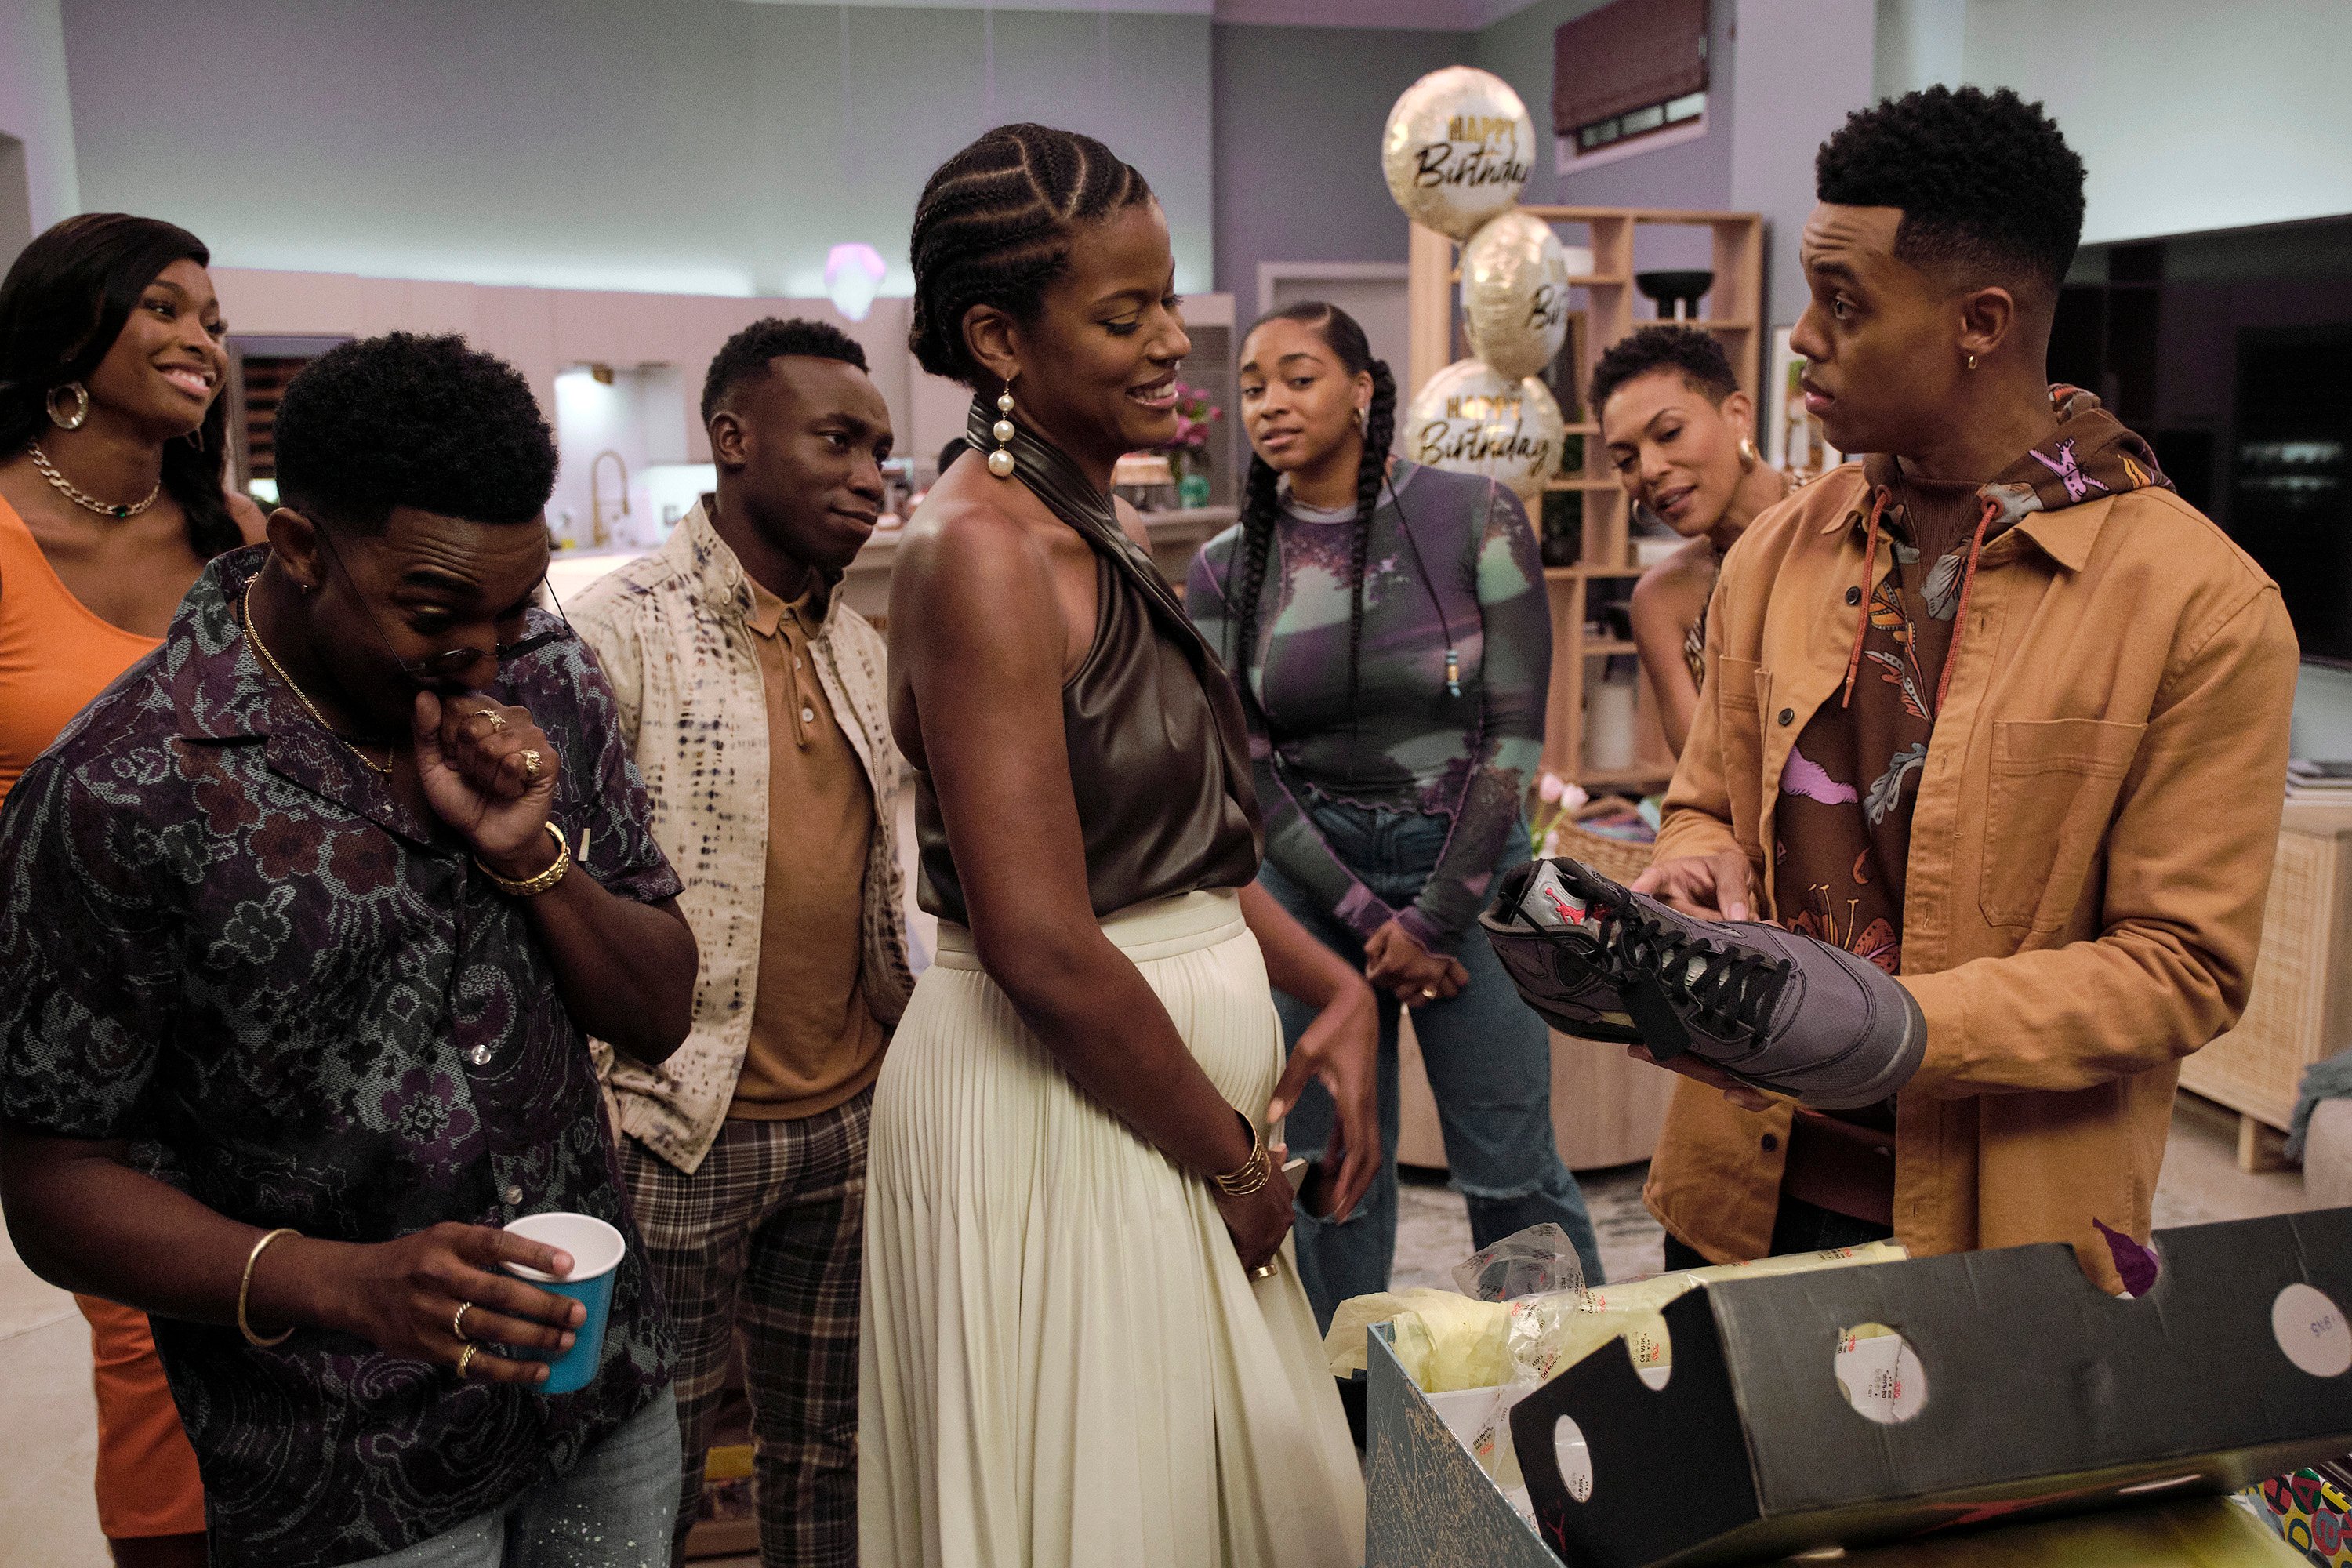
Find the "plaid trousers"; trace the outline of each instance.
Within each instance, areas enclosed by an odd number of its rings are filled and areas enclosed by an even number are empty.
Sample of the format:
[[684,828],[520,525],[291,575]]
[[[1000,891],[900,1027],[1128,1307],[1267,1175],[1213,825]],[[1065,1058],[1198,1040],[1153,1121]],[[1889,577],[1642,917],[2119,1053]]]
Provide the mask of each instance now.
[[797,1121],[729,1120],[696,1173],[688,1176],[629,1137],[622,1140],[623,1170],[637,1224],[675,1325],[678,1346],[676,1380],[683,1460],[673,1563],[680,1563],[700,1496],[711,1427],[736,1335],[741,1335],[755,1451],[755,1483],[763,1568],[856,1568],[860,1277],[871,1089],[835,1110]]

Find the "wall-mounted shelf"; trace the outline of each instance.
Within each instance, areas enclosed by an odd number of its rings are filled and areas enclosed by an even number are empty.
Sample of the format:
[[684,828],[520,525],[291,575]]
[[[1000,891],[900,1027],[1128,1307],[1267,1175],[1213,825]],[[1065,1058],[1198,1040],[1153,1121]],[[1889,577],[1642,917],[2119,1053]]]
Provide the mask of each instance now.
[[[1582,321],[1575,377],[1578,392],[1567,433],[1582,438],[1582,469],[1548,483],[1547,494],[1571,497],[1580,515],[1580,548],[1577,564],[1548,566],[1545,573],[1553,614],[1554,650],[1543,766],[1587,787],[1644,790],[1663,784],[1673,771],[1646,679],[1640,685],[1635,764],[1601,770],[1585,764],[1583,728],[1585,679],[1596,657],[1633,652],[1630,641],[1586,637],[1587,599],[1595,584],[1613,584],[1639,576],[1628,542],[1627,503],[1598,437],[1597,411],[1581,408],[1581,393],[1599,357],[1612,344],[1654,321],[1634,283],[1636,231],[1645,226],[1710,229],[1715,279],[1706,302],[1714,313],[1685,324],[1714,333],[1730,358],[1740,385],[1759,406],[1762,376],[1761,218],[1756,214],[1667,209],[1530,205],[1523,209],[1563,230],[1563,242],[1590,248],[1595,270],[1570,280]],[[1456,247],[1446,237],[1415,225],[1411,237],[1409,283],[1411,320],[1407,399],[1457,355],[1455,298]]]

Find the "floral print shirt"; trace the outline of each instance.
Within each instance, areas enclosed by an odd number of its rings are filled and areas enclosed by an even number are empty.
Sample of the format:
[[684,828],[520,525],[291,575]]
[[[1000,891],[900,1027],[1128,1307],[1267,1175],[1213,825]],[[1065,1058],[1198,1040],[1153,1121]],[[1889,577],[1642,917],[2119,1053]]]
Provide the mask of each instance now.
[[[498,893],[451,835],[405,806],[257,661],[240,620],[242,591],[268,554],[256,545],[213,561],[183,602],[163,646],[102,693],[24,774],[0,819],[0,1121],[71,1140],[128,1140],[159,1175],[234,1220],[353,1243],[383,1242],[448,1219],[496,1226],[531,1212],[569,1210],[602,1217],[627,1235],[598,1380],[572,1395],[454,1379],[447,1366],[403,1359],[351,1336],[306,1327],[275,1348],[254,1348],[234,1328],[156,1318],[157,1344],[202,1471],[215,1568],[305,1568],[383,1555],[435,1536],[564,1472],[668,1382],[672,1341],[626,1207],[585,1039],[559,998],[551,968],[517,902]],[[504,667],[489,694],[527,709],[561,751],[555,813],[592,876],[619,895],[655,903],[680,890],[649,829],[649,805],[620,740],[611,693],[585,647],[533,611],[531,631],[558,638]]]
[[[1864,459],[1873,498],[1883,495],[1876,581],[1850,588],[1848,603],[1868,602],[1849,700],[1827,701],[1808,721],[1782,771],[1773,846],[1775,902],[1782,923],[1862,956],[1893,973],[1901,973],[1901,924],[1913,813],[1933,739],[1941,683],[1967,583],[1970,549],[1980,522],[1989,543],[2030,514],[2150,485],[2169,489],[2147,447],[2079,388],[2052,388],[2060,429],[1983,486],[1907,476],[1891,457]],[[1870,523],[1865,511],[1845,520],[1858,536]],[[1891,1127],[1891,1117],[1881,1111],[1854,1119]]]

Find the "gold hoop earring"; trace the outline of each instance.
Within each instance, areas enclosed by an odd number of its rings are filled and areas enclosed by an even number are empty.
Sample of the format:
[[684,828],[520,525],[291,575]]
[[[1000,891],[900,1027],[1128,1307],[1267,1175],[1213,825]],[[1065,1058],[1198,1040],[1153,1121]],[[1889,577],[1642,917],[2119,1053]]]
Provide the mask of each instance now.
[[[48,417],[57,427],[67,430],[79,429],[87,420],[89,410],[89,399],[86,388],[79,382],[69,382],[50,391],[46,400]],[[71,392],[76,401],[75,411],[70,417],[61,415],[58,411],[58,398],[60,392]]]
[[1760,459],[1760,455],[1753,441],[1752,437],[1743,435],[1738,445],[1738,453],[1744,471],[1752,471]]
[[1978,367],[1978,355],[1971,353],[1967,356],[1967,369],[1972,372]]
[[1367,407],[1360,405],[1355,409],[1355,421],[1359,427],[1360,436],[1369,436],[1369,411]]
[[1015,472],[1015,458],[1008,447],[1016,433],[1011,416],[1015,405],[1008,384],[996,401],[1000,417],[993,425],[992,434],[999,444],[998,448],[989,454],[986,460],[989,471],[999,479],[1010,479]]

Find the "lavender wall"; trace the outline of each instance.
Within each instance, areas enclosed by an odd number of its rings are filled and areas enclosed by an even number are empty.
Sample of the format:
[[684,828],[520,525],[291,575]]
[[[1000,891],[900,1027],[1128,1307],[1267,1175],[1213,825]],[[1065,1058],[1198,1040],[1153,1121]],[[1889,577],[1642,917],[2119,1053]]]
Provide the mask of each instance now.
[[1212,40],[1216,288],[1235,296],[1244,320],[1255,315],[1260,261],[1404,262],[1408,224],[1386,189],[1379,161],[1380,136],[1393,100],[1420,76],[1464,59],[1472,37],[1459,33],[1217,26]]
[[1728,192],[1730,207],[1765,216],[1766,322],[1775,326],[1794,324],[1809,298],[1796,254],[1803,223],[1815,204],[1813,162],[1820,143],[1843,125],[1848,114],[1873,102],[1876,0],[1738,0],[1733,88],[1728,93],[1733,117]]
[[0,134],[16,144],[0,148],[0,270],[4,270],[27,239],[60,219],[80,210],[58,0],[12,0],[0,6]]
[[826,248],[846,240],[872,243],[892,266],[885,291],[905,293],[907,231],[920,184],[936,163],[992,122],[1033,118],[1096,133],[1144,169],[1168,208],[1182,289],[1205,289],[1213,281],[1208,16],[760,5],[732,0],[664,0],[659,5],[554,0],[62,0],[83,202],[170,216],[206,238],[224,265],[473,282],[748,295],[820,295]]

